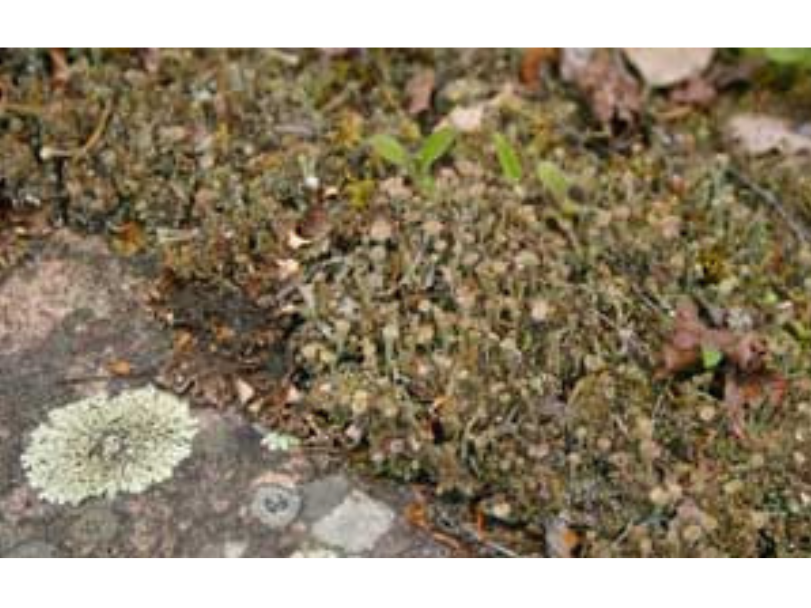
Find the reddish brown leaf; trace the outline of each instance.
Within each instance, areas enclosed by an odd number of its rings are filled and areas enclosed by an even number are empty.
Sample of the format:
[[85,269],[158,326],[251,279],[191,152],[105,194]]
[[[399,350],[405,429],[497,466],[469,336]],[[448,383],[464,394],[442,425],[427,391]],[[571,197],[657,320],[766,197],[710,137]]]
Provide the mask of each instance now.
[[544,65],[557,61],[558,55],[558,49],[554,48],[530,48],[523,52],[520,68],[520,79],[521,83],[531,89],[537,89],[540,84],[540,79],[541,71]]
[[731,343],[725,344],[726,348],[722,351],[738,369],[745,373],[752,373],[760,371],[764,368],[768,349],[766,342],[762,337],[750,333],[743,336]]
[[561,59],[561,74],[564,79],[574,84],[580,91],[595,118],[604,126],[615,131],[620,131],[635,127],[642,107],[642,92],[639,84],[628,72],[615,54],[607,50],[579,49],[565,49]]
[[746,407],[767,403],[774,407],[779,406],[785,397],[789,382],[778,373],[767,369],[768,345],[763,337],[753,332],[738,334],[726,329],[709,328],[699,317],[695,304],[686,301],[679,304],[673,329],[670,338],[662,347],[662,375],[670,375],[702,369],[702,349],[713,349],[723,354],[724,360],[716,370],[716,374],[723,374],[723,400],[727,407],[733,434],[745,440],[744,411]]
[[297,232],[300,237],[308,241],[323,237],[329,230],[329,213],[324,203],[318,202],[309,207],[302,218],[297,227]]
[[48,50],[48,55],[51,63],[52,75],[52,81],[55,88],[60,89],[64,88],[67,84],[70,78],[70,70],[65,53],[64,49],[58,48],[52,48]]
[[418,72],[411,78],[406,86],[406,93],[409,100],[408,110],[409,114],[416,115],[425,111],[430,108],[435,85],[435,73],[433,69],[428,68]]
[[714,101],[717,96],[717,92],[714,86],[704,78],[693,78],[671,92],[670,98],[674,103],[682,105],[695,106],[700,108],[704,108],[708,106]]

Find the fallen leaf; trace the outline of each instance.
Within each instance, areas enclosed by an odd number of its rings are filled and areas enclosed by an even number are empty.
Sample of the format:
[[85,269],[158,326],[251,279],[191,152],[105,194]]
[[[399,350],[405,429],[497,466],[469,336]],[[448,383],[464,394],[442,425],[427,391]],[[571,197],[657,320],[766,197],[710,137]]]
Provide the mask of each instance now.
[[558,58],[559,52],[557,48],[532,48],[524,50],[521,61],[520,70],[520,82],[531,89],[537,89],[540,84],[540,79],[541,71],[544,65],[555,62]]
[[115,230],[112,240],[113,249],[122,256],[129,257],[139,253],[144,247],[146,243],[146,237],[143,229],[141,225],[135,222],[126,222]]
[[150,74],[155,74],[158,72],[160,65],[160,49],[156,48],[143,48],[138,52],[143,69]]
[[581,535],[569,525],[567,521],[559,517],[554,517],[546,526],[545,536],[547,556],[557,558],[570,558],[578,556],[583,546],[583,539]]
[[252,399],[256,393],[255,389],[247,382],[240,378],[234,379],[234,387],[239,400],[242,405],[247,405]]
[[65,53],[65,50],[60,48],[52,48],[48,50],[48,55],[51,63],[52,75],[52,81],[55,88],[60,89],[64,88],[67,84],[70,78],[70,70]]
[[676,318],[672,332],[662,351],[663,375],[669,375],[706,370],[714,371],[716,378],[723,379],[723,400],[727,408],[733,433],[741,439],[746,438],[743,417],[744,407],[766,403],[775,407],[781,404],[788,390],[788,381],[778,373],[767,369],[768,343],[755,332],[736,333],[729,330],[709,327],[699,318],[697,306],[692,301],[682,301],[677,308]]
[[679,87],[673,89],[669,97],[671,101],[677,104],[697,107],[702,108],[708,107],[717,97],[717,89],[709,82],[703,78],[692,78]]
[[282,281],[286,281],[299,273],[300,269],[300,264],[294,259],[281,259],[276,262],[278,269],[277,277]]
[[806,154],[811,153],[811,138],[794,130],[786,120],[771,116],[756,114],[741,114],[734,117],[728,122],[726,130],[728,139],[743,152],[752,156],[759,156],[773,152],[778,152],[788,155]]
[[612,51],[604,49],[599,50],[591,49],[564,49],[561,58],[561,75],[564,80],[573,84],[577,87],[595,118],[604,126],[615,132],[626,130],[635,126],[638,120],[642,105],[642,94],[638,83],[627,71]]
[[626,58],[637,71],[648,86],[655,87],[670,87],[698,76],[708,68],[714,56],[714,48],[625,48],[624,53]]
[[420,71],[411,78],[406,86],[406,94],[409,101],[408,110],[409,114],[416,115],[425,111],[430,108],[435,85],[435,73],[433,69],[428,68]]
[[469,107],[465,107],[457,106],[449,113],[446,120],[448,124],[460,132],[469,133],[479,131],[482,125],[485,109],[484,103]]
[[287,241],[288,246],[292,249],[295,250],[299,249],[311,243],[311,240],[306,239],[301,237],[297,234],[295,230],[291,230],[288,234]]
[[123,377],[131,375],[132,371],[132,366],[128,361],[121,359],[112,361],[107,364],[107,369],[112,375],[116,376]]
[[182,352],[187,350],[192,344],[194,340],[192,333],[186,330],[178,330],[173,337],[173,347],[176,352]]
[[303,239],[310,240],[315,240],[324,236],[329,230],[329,214],[326,207],[323,203],[317,203],[310,206],[305,213],[297,228],[298,233]]

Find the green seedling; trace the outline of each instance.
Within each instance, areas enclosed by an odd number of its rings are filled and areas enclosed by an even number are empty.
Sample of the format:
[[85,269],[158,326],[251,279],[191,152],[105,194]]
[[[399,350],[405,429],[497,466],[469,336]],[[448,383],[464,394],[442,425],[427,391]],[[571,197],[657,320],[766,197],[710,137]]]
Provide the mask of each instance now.
[[511,183],[516,184],[520,182],[523,177],[523,171],[521,162],[516,151],[505,137],[498,133],[494,135],[493,140],[498,160],[501,167],[504,178]]
[[758,50],[772,63],[806,68],[811,67],[811,49],[807,48],[766,48]]
[[541,185],[550,193],[557,203],[562,204],[568,200],[569,180],[557,164],[550,161],[540,161],[537,166],[536,172]]
[[433,186],[431,171],[436,162],[449,152],[456,139],[456,132],[450,128],[445,128],[435,131],[426,138],[415,152],[411,153],[393,136],[383,134],[375,135],[369,140],[369,144],[375,153],[387,162],[405,172],[414,183],[424,190],[430,190]]
[[702,346],[701,353],[702,363],[705,370],[714,370],[719,366],[723,359],[723,353],[718,349],[706,346]]

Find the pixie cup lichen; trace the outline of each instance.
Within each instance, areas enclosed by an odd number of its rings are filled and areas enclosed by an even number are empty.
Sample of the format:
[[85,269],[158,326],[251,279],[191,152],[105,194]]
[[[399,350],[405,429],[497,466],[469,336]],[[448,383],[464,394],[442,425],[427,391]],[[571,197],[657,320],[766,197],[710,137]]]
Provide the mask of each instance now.
[[154,485],[171,477],[176,466],[190,455],[197,425],[185,402],[168,393],[147,387],[124,392],[114,397],[99,395],[80,400],[51,412],[48,419],[34,430],[22,460],[28,481],[44,500],[59,504],[77,504],[90,497],[104,497],[111,499],[122,492],[139,493]]

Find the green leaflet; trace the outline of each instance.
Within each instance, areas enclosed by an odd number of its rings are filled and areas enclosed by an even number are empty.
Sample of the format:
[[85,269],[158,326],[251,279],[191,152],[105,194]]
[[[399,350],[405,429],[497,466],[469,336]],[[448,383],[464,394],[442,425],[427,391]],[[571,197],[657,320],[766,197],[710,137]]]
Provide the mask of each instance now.
[[550,161],[540,161],[536,170],[537,176],[543,186],[555,199],[559,203],[565,202],[568,198],[569,180],[557,164]]
[[723,359],[723,353],[717,349],[706,346],[702,346],[701,354],[703,367],[707,370],[711,370],[716,368],[720,364]]
[[454,143],[456,136],[456,132],[450,128],[445,128],[433,132],[425,141],[421,147],[417,155],[417,160],[419,171],[424,174],[428,173],[435,162],[447,153]]
[[515,150],[504,136],[496,133],[493,138],[494,143],[498,160],[505,178],[509,181],[516,183],[522,179],[523,173],[521,163]]
[[397,139],[389,135],[384,134],[380,134],[372,137],[369,142],[374,152],[388,162],[402,168],[408,168],[410,160],[408,152]]

